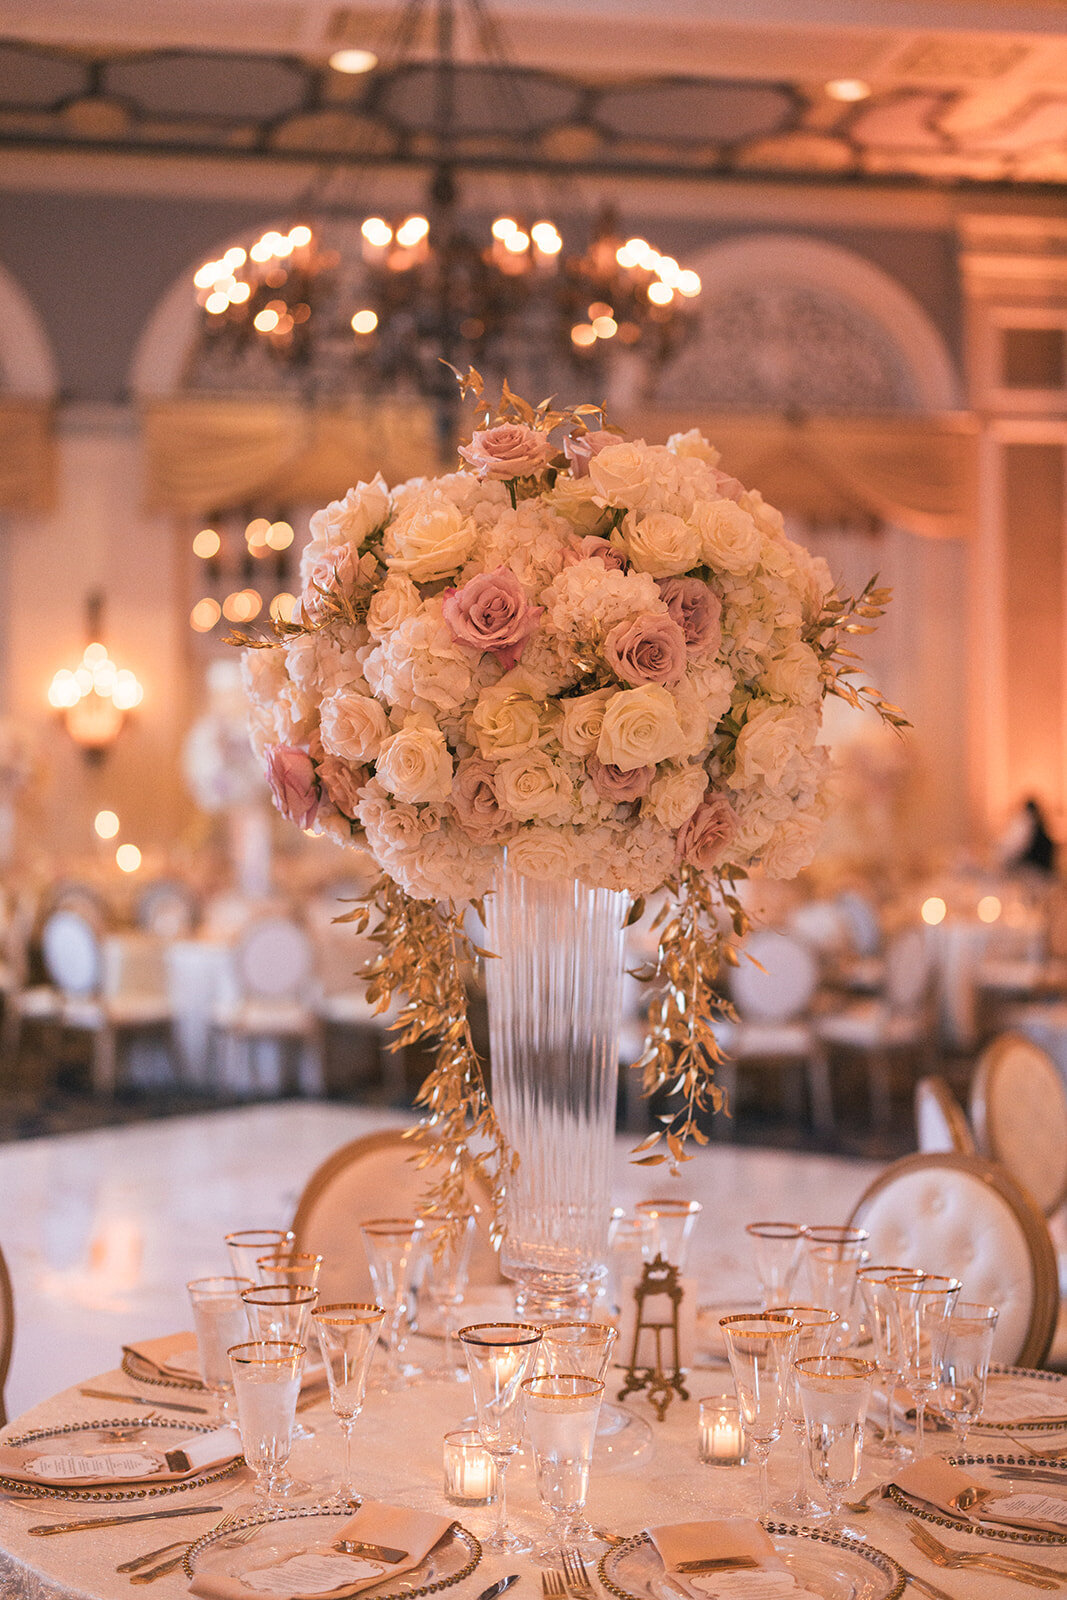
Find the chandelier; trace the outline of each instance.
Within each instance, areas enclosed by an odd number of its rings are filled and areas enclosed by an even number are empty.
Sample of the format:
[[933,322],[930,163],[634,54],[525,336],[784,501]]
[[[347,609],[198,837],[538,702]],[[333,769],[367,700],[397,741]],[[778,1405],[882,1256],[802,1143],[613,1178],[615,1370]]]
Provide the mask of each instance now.
[[[470,9],[480,41],[496,39],[480,0],[408,0],[398,25],[398,37],[411,39],[420,14],[433,6],[435,52],[431,62],[435,111],[430,153],[431,175],[424,211],[364,216],[354,228],[353,219],[303,218],[283,232],[269,230],[246,251],[237,245],[198,268],[194,280],[201,317],[201,350],[221,368],[266,359],[313,387],[359,385],[370,392],[408,390],[448,402],[450,377],[440,364],[472,365],[490,374],[516,369],[524,349],[581,373],[584,381],[605,384],[616,353],[629,352],[641,369],[641,385],[647,392],[693,328],[700,277],[640,236],[626,237],[612,209],[601,210],[580,247],[543,213],[501,215],[479,231],[460,220],[454,109],[457,65],[453,45],[456,4]],[[507,68],[497,48],[495,69]]]

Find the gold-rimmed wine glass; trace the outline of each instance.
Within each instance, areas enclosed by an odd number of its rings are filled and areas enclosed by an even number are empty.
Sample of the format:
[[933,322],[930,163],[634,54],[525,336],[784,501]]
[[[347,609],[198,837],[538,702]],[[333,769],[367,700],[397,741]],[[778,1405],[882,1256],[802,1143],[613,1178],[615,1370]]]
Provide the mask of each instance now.
[[793,1222],[769,1221],[756,1221],[746,1225],[746,1233],[752,1241],[754,1262],[761,1289],[761,1301],[763,1308],[777,1306],[791,1295],[801,1260],[807,1232],[805,1225]]
[[193,1315],[196,1335],[198,1364],[201,1381],[217,1402],[219,1422],[224,1423],[232,1420],[233,1385],[228,1353],[229,1348],[247,1337],[247,1314],[241,1297],[244,1290],[254,1287],[253,1281],[245,1277],[211,1276],[190,1281],[186,1286]]
[[375,1348],[387,1315],[382,1306],[366,1302],[338,1302],[316,1307],[312,1313],[312,1321],[325,1364],[329,1387],[331,1408],[338,1419],[345,1442],[343,1480],[334,1498],[339,1503],[347,1505],[359,1499],[354,1483],[354,1466],[352,1456],[352,1438],[355,1425],[364,1403],[367,1377]]
[[863,1443],[864,1424],[876,1367],[870,1360],[852,1357],[830,1356],[810,1356],[795,1362],[797,1384],[807,1431],[810,1462],[814,1477],[826,1495],[830,1508],[829,1530],[862,1540],[863,1534],[841,1526],[840,1515],[844,1494],[858,1479]]
[[291,1229],[267,1228],[233,1230],[224,1236],[233,1271],[236,1275],[249,1278],[253,1283],[258,1281],[257,1263],[259,1258],[292,1246],[294,1236]]
[[441,1364],[428,1374],[440,1381],[467,1382],[468,1372],[465,1363],[458,1365],[455,1339],[459,1308],[463,1305],[476,1229],[476,1214],[472,1211],[440,1217],[428,1226],[425,1242],[425,1271],[423,1286],[440,1318],[444,1336]]
[[999,1309],[991,1304],[957,1300],[946,1322],[941,1348],[940,1369],[936,1400],[938,1410],[955,1429],[960,1451],[965,1451],[969,1429],[978,1421],[983,1409],[992,1347],[999,1316]]
[[582,1557],[596,1557],[603,1550],[603,1541],[598,1539],[583,1516],[599,1411],[604,1392],[603,1381],[579,1374],[550,1373],[525,1379],[522,1385],[525,1402],[527,1432],[533,1448],[539,1497],[550,1514],[550,1525],[543,1539],[533,1549],[533,1559],[543,1566],[556,1566],[562,1550],[576,1550]]
[[902,1379],[916,1410],[916,1433],[915,1456],[920,1459],[924,1452],[924,1420],[926,1407],[940,1380],[941,1358],[947,1321],[959,1297],[963,1282],[947,1275],[923,1273],[919,1278],[913,1275],[888,1279],[896,1297],[896,1310],[900,1324],[903,1360]]
[[882,1264],[865,1264],[857,1271],[857,1282],[872,1340],[876,1364],[883,1380],[886,1402],[886,1418],[883,1438],[880,1443],[869,1446],[870,1453],[889,1459],[909,1459],[913,1450],[901,1440],[896,1423],[896,1391],[902,1380],[904,1358],[901,1346],[902,1333],[894,1281],[922,1277],[922,1272],[915,1268]]
[[511,1458],[521,1446],[523,1430],[523,1381],[532,1375],[542,1335],[541,1328],[530,1323],[475,1324],[461,1329],[459,1336],[469,1368],[480,1436],[497,1469],[496,1517],[492,1533],[482,1542],[485,1548],[499,1552],[524,1553],[532,1549],[532,1542],[510,1529],[507,1522],[506,1475]]
[[816,1225],[808,1228],[806,1234],[808,1278],[813,1302],[834,1309],[840,1317],[831,1342],[836,1348],[845,1348],[854,1337],[856,1282],[857,1270],[869,1261],[869,1231],[861,1227]]
[[291,1496],[306,1492],[307,1485],[295,1483],[286,1471],[292,1444],[292,1432],[306,1346],[292,1341],[256,1341],[235,1344],[228,1353],[236,1396],[243,1454],[269,1510],[278,1496]]
[[636,1202],[635,1214],[646,1218],[651,1227],[650,1258],[661,1255],[666,1262],[677,1267],[680,1274],[685,1272],[693,1232],[703,1208],[699,1200],[676,1197],[657,1197]]
[[796,1362],[804,1358],[824,1356],[838,1318],[837,1313],[827,1308],[789,1305],[776,1305],[767,1309],[795,1320],[799,1325],[795,1356],[786,1384],[786,1415],[797,1444],[797,1462],[794,1492],[782,1509],[795,1517],[803,1518],[823,1515],[823,1508],[804,1491],[804,1470],[808,1452],[804,1448],[805,1420],[796,1381]]
[[395,1391],[405,1387],[409,1379],[418,1376],[418,1369],[405,1365],[403,1360],[408,1328],[408,1299],[412,1285],[414,1268],[426,1235],[426,1227],[423,1219],[412,1217],[395,1218],[387,1217],[369,1220],[361,1225],[361,1232],[378,1301],[386,1309],[387,1354],[386,1389]]
[[770,1515],[768,1463],[771,1448],[780,1436],[792,1363],[794,1359],[800,1324],[795,1319],[776,1312],[764,1312],[751,1315],[731,1315],[720,1320],[747,1439],[751,1442],[759,1470],[760,1516]]
[[319,1276],[324,1259],[323,1255],[310,1252],[299,1252],[283,1249],[260,1256],[256,1262],[258,1281],[263,1284],[297,1284],[317,1287]]

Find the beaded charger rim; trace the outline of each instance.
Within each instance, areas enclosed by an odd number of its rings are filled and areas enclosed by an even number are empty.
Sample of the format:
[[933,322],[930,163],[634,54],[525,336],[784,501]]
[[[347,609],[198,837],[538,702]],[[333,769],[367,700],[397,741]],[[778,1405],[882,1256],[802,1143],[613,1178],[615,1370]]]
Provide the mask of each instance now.
[[[0,1490],[38,1499],[55,1499],[96,1502],[115,1502],[150,1499],[205,1487],[235,1473],[246,1465],[241,1453],[220,1467],[192,1474],[173,1483],[154,1485],[142,1482],[123,1488],[81,1488],[29,1483],[22,1479],[0,1475]],[[145,1416],[128,1416],[119,1418],[92,1419],[34,1430],[7,1437],[5,1444],[19,1447],[44,1441],[102,1429],[144,1427],[168,1429],[186,1435],[193,1433],[206,1434],[215,1431],[213,1426]]]
[[[908,1580],[904,1571],[892,1557],[867,1541],[862,1542],[842,1535],[789,1522],[769,1521],[760,1524],[769,1534],[793,1537],[809,1542],[821,1543],[846,1550],[863,1558],[883,1572],[891,1586],[881,1600],[900,1600]],[[608,1562],[616,1562],[644,1546],[655,1549],[654,1543],[647,1531],[642,1531],[607,1550],[597,1563],[597,1575],[606,1590],[618,1600],[645,1600],[617,1584],[606,1571]]]
[[[909,1495],[892,1482],[886,1485],[886,1494],[898,1507],[923,1520],[954,1531],[1015,1543],[1057,1547],[1067,1546],[1067,1529],[1062,1533],[1033,1529],[1011,1528],[962,1516],[954,1517]],[[958,1454],[947,1457],[951,1465],[962,1467],[988,1465],[1032,1467],[1034,1458],[995,1452],[980,1454]],[[1067,1465],[1067,1446],[1065,1446],[1065,1465]]]
[[[1067,1432],[1067,1425],[1062,1417],[1019,1422],[1001,1422],[980,1420],[974,1425],[977,1431],[1003,1432],[1008,1434],[1038,1432]],[[1063,1373],[995,1364],[990,1366],[989,1375],[1016,1378],[1053,1384],[1067,1382],[1067,1377]],[[1065,1398],[1064,1416],[1067,1416],[1067,1398]]]
[[[264,1512],[257,1512],[231,1523],[223,1530],[211,1529],[190,1545],[183,1558],[182,1565],[186,1576],[191,1580],[195,1575],[196,1558],[219,1538],[227,1539],[254,1527],[266,1527],[278,1522],[293,1521],[315,1516],[351,1518],[352,1508],[316,1502],[310,1506],[284,1507]],[[475,1571],[482,1558],[482,1545],[476,1536],[457,1522],[453,1522],[444,1538],[456,1538],[467,1548],[468,1560],[455,1573],[414,1588],[407,1586],[398,1590],[381,1592],[381,1584],[370,1586],[361,1591],[376,1600],[413,1600],[417,1596],[435,1593],[463,1581]],[[388,1582],[388,1574],[384,1574],[381,1583]]]
[[206,1386],[198,1379],[191,1377],[184,1379],[164,1375],[129,1347],[124,1347],[121,1364],[121,1370],[135,1381],[157,1386],[181,1389],[194,1392],[207,1393]]

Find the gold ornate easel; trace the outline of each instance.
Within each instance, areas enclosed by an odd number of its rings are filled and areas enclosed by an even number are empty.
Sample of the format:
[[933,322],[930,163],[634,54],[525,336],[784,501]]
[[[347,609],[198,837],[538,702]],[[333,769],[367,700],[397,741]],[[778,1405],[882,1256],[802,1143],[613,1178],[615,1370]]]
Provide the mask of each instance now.
[[[624,1385],[616,1397],[622,1402],[630,1393],[645,1391],[658,1419],[662,1421],[675,1394],[685,1401],[689,1398],[680,1364],[679,1309],[684,1292],[679,1280],[679,1270],[658,1254],[654,1260],[644,1266],[641,1279],[634,1289],[636,1308],[633,1342]],[[650,1315],[645,1302],[666,1297],[670,1303],[669,1314],[658,1318]],[[652,1341],[654,1359],[651,1364],[638,1365],[642,1346],[642,1336]],[[668,1372],[663,1363],[663,1338],[668,1332],[672,1369]]]

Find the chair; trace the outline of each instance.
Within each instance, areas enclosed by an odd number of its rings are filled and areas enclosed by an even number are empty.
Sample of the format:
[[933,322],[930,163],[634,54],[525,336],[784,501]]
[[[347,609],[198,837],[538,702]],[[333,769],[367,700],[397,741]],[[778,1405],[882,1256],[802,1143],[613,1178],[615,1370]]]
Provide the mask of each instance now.
[[255,1076],[255,1045],[274,1043],[282,1054],[282,1090],[296,1091],[301,1087],[302,1065],[314,1074],[316,1088],[321,1074],[321,1044],[319,1024],[311,1002],[314,984],[314,950],[309,936],[301,926],[285,916],[268,916],[247,927],[233,950],[231,966],[236,997],[216,1008],[213,1021],[222,1039],[222,1073],[228,1085],[246,1087]]
[[1056,1327],[1059,1299],[1055,1253],[1045,1219],[1030,1195],[1000,1166],[976,1156],[950,1152],[912,1155],[890,1164],[869,1187],[854,1208],[848,1223],[869,1229],[872,1259],[895,1262],[961,1278],[966,1299],[998,1305],[1000,1313],[993,1349],[994,1360],[1036,1368],[1045,1360]]
[[[416,1147],[397,1130],[388,1130],[361,1137],[339,1148],[311,1175],[300,1198],[292,1224],[296,1250],[320,1252],[324,1258],[319,1281],[320,1301],[374,1299],[374,1291],[359,1231],[361,1221],[378,1216],[415,1216],[423,1205],[430,1174],[415,1164]],[[476,1237],[468,1280],[477,1286],[501,1282],[497,1256],[488,1238],[492,1199],[472,1180],[467,1181],[472,1203],[479,1207]]]
[[14,1304],[12,1284],[2,1250],[0,1250],[0,1426],[5,1426],[8,1421],[4,1396],[4,1389],[12,1355],[14,1331]]
[[915,1086],[914,1107],[918,1149],[923,1153],[940,1153],[952,1151],[972,1155],[976,1153],[975,1141],[965,1113],[945,1079],[938,1075],[922,1077]]
[[1039,1046],[1021,1035],[1009,1033],[996,1038],[981,1055],[971,1084],[970,1114],[979,1153],[1002,1164],[1029,1191],[1048,1217],[1067,1200],[1067,1091],[1056,1065]]
[[890,942],[885,957],[884,987],[880,997],[853,1002],[818,1023],[818,1033],[822,1043],[858,1053],[866,1057],[872,1117],[877,1127],[888,1127],[891,1117],[892,1069],[894,1058],[909,1053],[931,1058],[933,1031],[930,1003],[934,971],[931,951],[922,929],[912,928],[899,931]]
[[[814,1125],[821,1134],[832,1131],[834,1119],[827,1066],[816,1031],[806,1015],[818,983],[818,965],[811,951],[798,938],[763,930],[747,938],[738,967],[730,970],[730,992],[739,1020],[714,1023],[716,1037],[727,1058],[716,1069],[716,1077],[731,1102],[736,1095],[738,1066],[758,1061],[769,1067],[805,1067]],[[715,1125],[717,1136],[729,1135],[731,1119],[718,1118]]]
[[146,932],[161,938],[173,939],[188,936],[195,928],[198,910],[196,897],[187,885],[176,879],[159,879],[144,888],[138,898],[135,913],[136,925]]
[[334,925],[320,917],[314,931],[316,975],[313,1003],[320,1025],[329,1032],[324,1043],[324,1068],[327,1094],[335,1087],[329,1081],[331,1070],[330,1036],[343,1034],[347,1079],[376,1079],[386,1104],[402,1104],[406,1099],[405,1052],[389,1050],[389,1026],[400,1010],[395,999],[385,1013],[378,1013],[366,997],[366,984],[358,975],[367,960],[378,954],[379,948],[366,933],[357,933],[349,924]]

